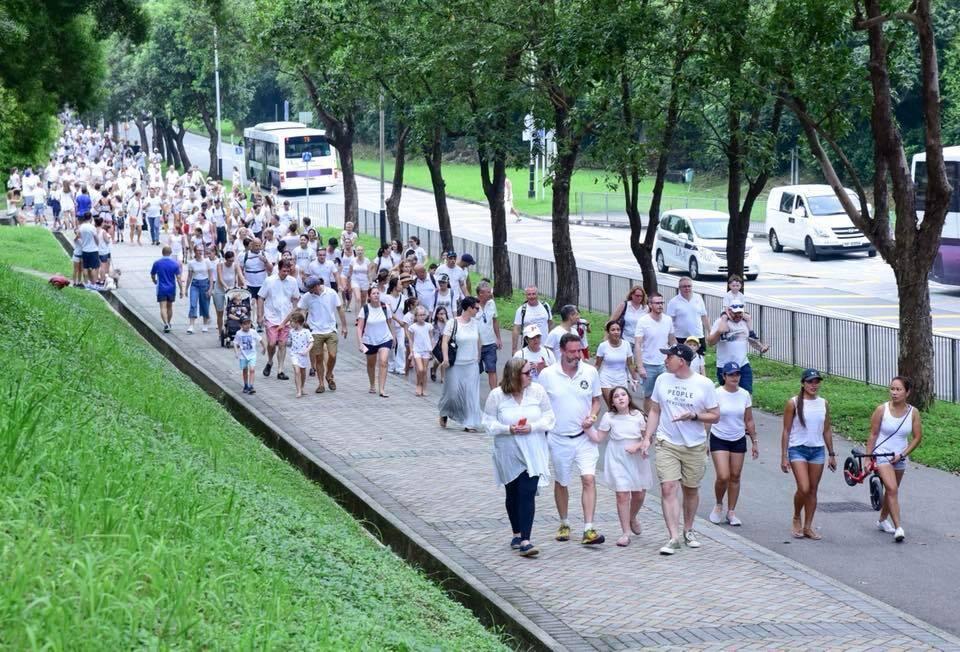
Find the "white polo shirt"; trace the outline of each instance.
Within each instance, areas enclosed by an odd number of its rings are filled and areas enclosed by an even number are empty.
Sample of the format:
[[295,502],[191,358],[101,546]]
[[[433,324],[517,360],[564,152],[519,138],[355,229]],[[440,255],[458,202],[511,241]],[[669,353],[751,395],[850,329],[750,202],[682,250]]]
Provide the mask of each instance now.
[[594,367],[583,362],[579,362],[576,374],[572,378],[563,371],[561,362],[557,362],[543,370],[539,376],[538,381],[547,391],[556,419],[554,428],[550,433],[562,436],[575,436],[583,431],[582,422],[591,412],[593,399],[602,395],[598,373]]
[[664,312],[672,318],[674,326],[674,331],[678,341],[683,340],[690,336],[701,338],[705,336],[702,317],[707,314],[706,308],[701,296],[692,292],[689,301],[679,294],[670,300]]

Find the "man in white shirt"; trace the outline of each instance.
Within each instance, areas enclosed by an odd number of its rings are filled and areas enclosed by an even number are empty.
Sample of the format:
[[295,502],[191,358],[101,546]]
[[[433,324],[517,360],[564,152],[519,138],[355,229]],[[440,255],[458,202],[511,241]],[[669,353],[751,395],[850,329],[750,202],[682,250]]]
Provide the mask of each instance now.
[[408,243],[408,248],[413,250],[418,264],[423,265],[427,257],[426,251],[422,248],[419,237],[415,236],[410,236]]
[[697,338],[701,344],[699,352],[702,356],[705,352],[706,336],[710,329],[706,307],[701,296],[693,293],[693,282],[691,278],[684,276],[679,279],[679,293],[667,303],[665,312],[673,321],[674,334],[678,342],[682,342],[692,336]]
[[517,352],[520,335],[528,324],[536,325],[541,333],[549,333],[552,328],[552,314],[548,305],[539,301],[537,288],[534,284],[525,288],[526,302],[517,308],[513,324],[512,339],[512,352]]
[[283,261],[279,267],[277,276],[268,277],[259,291],[259,298],[263,300],[264,319],[266,327],[268,347],[267,345],[268,361],[262,373],[269,377],[275,353],[279,370],[276,379],[285,380],[289,377],[283,372],[289,328],[283,323],[293,305],[294,307],[300,296],[298,283],[292,275],[293,267],[292,261]]
[[714,323],[707,338],[707,344],[716,345],[717,375],[720,385],[724,384],[722,370],[725,364],[732,362],[739,366],[740,374],[739,386],[752,394],[752,369],[750,365],[748,356],[749,336],[749,327],[744,318],[745,307],[741,302],[731,304],[728,308]]
[[336,264],[327,259],[327,249],[323,247],[318,247],[316,253],[316,258],[306,265],[306,277],[317,277],[322,281],[325,288],[335,292],[335,280],[337,276]]
[[314,251],[309,246],[309,237],[305,234],[299,235],[298,245],[291,250],[293,254],[295,263],[300,272],[300,276],[299,280],[302,292],[306,291],[305,285],[306,277],[306,271],[311,263],[316,262],[316,256]]
[[552,351],[556,359],[560,359],[561,355],[560,346],[560,340],[564,334],[571,333],[579,336],[577,325],[580,319],[580,315],[576,306],[572,305],[565,305],[560,309],[561,324],[553,328],[548,334],[544,342],[545,346]]
[[448,251],[444,254],[445,262],[438,267],[435,276],[446,275],[448,276],[452,298],[452,305],[455,312],[461,299],[469,294],[466,283],[466,270],[457,264],[457,253],[454,251]]
[[602,544],[606,538],[592,526],[596,502],[595,472],[600,448],[585,432],[592,429],[600,408],[601,389],[597,370],[582,360],[580,337],[568,333],[560,339],[561,356],[560,361],[544,370],[539,377],[539,382],[547,392],[556,418],[555,428],[548,433],[548,441],[552,463],[555,471],[554,497],[561,523],[555,538],[559,541],[569,541],[570,527],[568,519],[569,485],[573,468],[577,467],[581,478],[584,519],[584,532],[581,544]]
[[701,546],[693,527],[699,500],[699,485],[704,475],[706,463],[706,433],[703,425],[716,423],[720,417],[718,402],[713,384],[707,377],[692,372],[689,365],[696,355],[692,349],[684,344],[677,344],[665,349],[667,372],[658,377],[651,398],[645,431],[640,443],[639,453],[646,457],[654,435],[656,436],[656,468],[661,487],[662,512],[670,540],[659,550],[662,555],[672,555],[681,549],[680,516],[682,486],[683,540],[689,548],[697,548]]
[[[336,363],[338,348],[337,317],[341,325],[340,336],[347,337],[347,324],[345,312],[339,294],[327,286],[320,278],[312,276],[305,281],[307,293],[302,295],[297,305],[298,309],[307,310],[307,323],[313,336],[313,344],[309,352],[312,365],[319,383],[315,393],[325,392],[324,379],[332,392],[337,389],[333,371]],[[293,310],[284,321],[284,326]]]
[[674,344],[676,340],[673,331],[672,319],[664,313],[664,298],[658,293],[654,292],[649,295],[649,304],[650,312],[638,319],[635,333],[634,360],[640,360],[642,364],[638,366],[638,371],[643,383],[645,411],[649,413],[651,396],[657,377],[665,371],[665,358],[661,350]]
[[94,288],[97,283],[101,262],[99,258],[100,243],[96,228],[89,214],[82,216],[78,216],[79,226],[75,239],[79,243],[82,265],[87,281],[84,286],[89,289]]
[[479,311],[476,319],[478,326],[481,348],[480,354],[481,364],[488,377],[488,383],[491,390],[497,386],[497,353],[502,347],[502,343],[496,306],[492,297],[493,293],[490,283],[485,280],[478,283],[477,290],[479,305]]
[[436,295],[438,288],[437,282],[435,276],[427,272],[426,268],[423,264],[419,264],[414,267],[415,280],[413,286],[419,304],[427,310],[428,315],[432,315],[436,304]]

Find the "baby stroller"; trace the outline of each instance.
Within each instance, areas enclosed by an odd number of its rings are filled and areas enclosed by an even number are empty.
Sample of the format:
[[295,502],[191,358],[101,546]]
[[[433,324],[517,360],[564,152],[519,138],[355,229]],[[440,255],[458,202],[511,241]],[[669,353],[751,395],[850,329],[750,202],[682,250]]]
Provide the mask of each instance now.
[[251,316],[251,293],[243,288],[232,288],[225,293],[225,314],[224,327],[220,337],[220,343],[222,347],[231,345],[236,334],[241,328],[242,320]]

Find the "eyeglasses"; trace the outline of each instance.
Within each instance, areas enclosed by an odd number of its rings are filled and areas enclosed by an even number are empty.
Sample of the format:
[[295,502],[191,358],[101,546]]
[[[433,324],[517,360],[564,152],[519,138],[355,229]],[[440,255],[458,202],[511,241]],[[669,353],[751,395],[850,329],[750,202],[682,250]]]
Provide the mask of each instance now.
[[649,303],[652,305],[662,305],[665,303],[662,301],[653,301]]
[[522,376],[523,375],[530,376],[532,372],[528,368],[528,370],[520,372]]

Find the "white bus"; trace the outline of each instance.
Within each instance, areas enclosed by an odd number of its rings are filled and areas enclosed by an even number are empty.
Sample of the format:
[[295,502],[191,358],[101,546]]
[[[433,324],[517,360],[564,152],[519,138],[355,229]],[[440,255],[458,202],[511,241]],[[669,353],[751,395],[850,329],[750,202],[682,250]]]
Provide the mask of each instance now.
[[[929,279],[947,285],[960,285],[960,146],[943,147],[943,152],[948,180],[953,189],[944,225],[942,230],[938,254],[930,274]],[[918,215],[921,219],[924,210],[927,181],[926,164],[926,153],[922,152],[914,155],[912,162],[912,173],[916,188],[916,207]]]
[[[248,179],[256,180],[265,191],[274,186],[283,191],[307,189],[308,174],[310,190],[322,191],[338,184],[340,175],[337,167],[336,156],[323,130],[313,129],[299,122],[266,122],[244,130],[244,158]],[[309,152],[312,157],[308,164],[303,161],[304,152]]]

